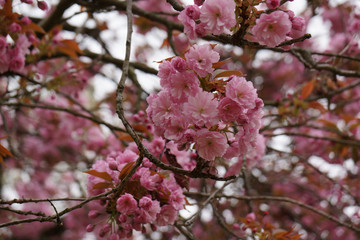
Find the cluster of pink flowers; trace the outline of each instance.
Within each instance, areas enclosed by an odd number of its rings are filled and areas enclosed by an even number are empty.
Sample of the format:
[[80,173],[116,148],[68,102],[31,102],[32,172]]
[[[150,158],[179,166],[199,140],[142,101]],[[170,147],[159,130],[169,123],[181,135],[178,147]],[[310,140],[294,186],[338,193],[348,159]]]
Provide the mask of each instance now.
[[[115,193],[102,200],[96,201],[90,203],[91,210],[88,215],[90,219],[96,219],[97,223],[88,225],[86,230],[90,232],[95,231],[101,237],[107,236],[111,239],[115,239],[131,237],[134,230],[146,232],[146,225],[150,225],[153,231],[158,226],[163,226],[174,223],[177,217],[177,212],[184,208],[185,200],[182,189],[177,183],[173,174],[166,171],[159,171],[148,159],[144,159],[142,164],[128,182],[123,192],[119,194]],[[111,176],[112,181],[105,183],[110,186],[102,188],[96,187],[104,182],[104,179],[91,175],[88,178],[88,190],[91,195],[97,195],[119,185],[122,180],[122,170],[134,163],[138,157],[137,153],[128,149],[123,152],[112,152],[103,160],[98,161],[93,165],[92,169],[98,172],[104,172]]]
[[[195,5],[190,5],[186,6],[184,10],[179,14],[178,19],[183,23],[184,27],[184,31],[190,40],[194,40],[199,37],[209,34],[219,35],[223,33],[229,33],[231,28],[236,24],[235,15],[235,2],[232,0],[208,0],[202,3],[204,1],[197,1]],[[199,5],[202,5],[200,9]]]
[[[147,111],[149,118],[153,121],[156,133],[169,140],[173,140],[182,149],[188,149],[195,148],[199,156],[204,159],[210,161],[220,157],[227,159],[235,157],[243,157],[256,150],[257,140],[261,123],[263,101],[258,98],[256,90],[253,85],[244,78],[233,75],[226,79],[215,79],[213,64],[219,61],[220,55],[209,45],[194,45],[185,55],[185,59],[176,56],[170,60],[161,63],[158,75],[161,79],[160,83],[163,88],[160,93],[150,95],[147,99],[149,105]],[[206,85],[218,80],[225,88],[205,91]]]
[[305,33],[305,20],[300,17],[295,17],[293,12],[289,10],[286,12],[280,10],[274,11],[269,14],[264,13],[260,15],[260,18],[256,20],[256,25],[252,29],[252,33],[254,36],[255,40],[264,45],[271,47],[275,47],[284,41],[300,37]]
[[[22,73],[24,69],[25,65],[25,54],[29,53],[29,48],[31,44],[25,34],[19,34],[15,46],[10,45],[7,41],[5,36],[0,36],[0,74],[10,71],[18,73]],[[10,27],[10,30],[13,30],[13,32],[19,32],[18,28],[22,29],[17,23],[13,23]]]

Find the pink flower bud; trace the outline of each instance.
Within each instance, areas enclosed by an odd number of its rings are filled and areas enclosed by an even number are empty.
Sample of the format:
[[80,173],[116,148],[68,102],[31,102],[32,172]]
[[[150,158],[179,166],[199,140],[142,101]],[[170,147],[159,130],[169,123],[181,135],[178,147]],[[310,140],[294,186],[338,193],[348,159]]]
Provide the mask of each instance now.
[[88,213],[88,217],[91,219],[94,219],[98,217],[100,214],[97,210],[92,210]]
[[21,2],[28,4],[32,4],[33,2],[33,0],[21,0]]
[[100,230],[99,235],[101,237],[103,237],[107,234],[102,230]]
[[102,227],[101,232],[102,230],[105,234],[106,233],[110,232],[111,228],[111,225],[110,224],[106,224]]
[[111,161],[107,164],[109,164],[109,168],[112,170],[118,171],[116,170],[118,170],[118,166],[116,162],[115,161]]
[[88,226],[87,224],[86,231],[88,232],[92,232],[93,231],[95,226],[91,224],[89,224]]
[[30,21],[29,17],[25,16],[23,18],[22,16],[21,22],[25,25],[29,25],[31,23],[31,19]]
[[9,31],[14,33],[22,31],[21,30],[21,26],[18,24],[14,22],[15,23],[12,23],[9,27]]
[[38,6],[41,10],[45,11],[48,10],[48,6],[46,2],[44,1],[38,1]]
[[194,2],[196,5],[201,6],[204,2],[206,0],[194,0]]
[[274,9],[280,6],[280,0],[266,0],[266,4],[269,9]]
[[234,224],[233,225],[233,229],[235,230],[239,230],[240,229],[240,225],[236,223]]

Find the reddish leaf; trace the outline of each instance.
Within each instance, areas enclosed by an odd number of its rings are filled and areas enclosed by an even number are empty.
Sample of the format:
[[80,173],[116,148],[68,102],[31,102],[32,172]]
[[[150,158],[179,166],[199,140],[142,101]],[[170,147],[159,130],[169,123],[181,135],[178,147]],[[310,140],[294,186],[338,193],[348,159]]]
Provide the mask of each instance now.
[[[174,176],[177,183],[178,184],[183,188],[186,188],[188,191],[189,189],[189,179],[188,177],[181,174],[175,173],[174,172]],[[169,149],[166,149],[165,154],[165,155],[167,159],[170,164],[171,165],[180,168],[182,168],[180,164],[177,162],[176,157],[176,156],[170,153]]]
[[314,88],[314,85],[315,81],[313,80],[305,84],[301,91],[301,96],[303,100],[307,98],[312,92]]
[[121,171],[119,177],[119,179],[123,180],[128,174],[132,168],[135,163],[135,161],[131,162],[130,162],[125,165]]
[[210,44],[210,45],[212,48],[213,49],[218,45],[216,44]]
[[161,49],[165,47],[169,47],[170,45],[170,44],[167,38],[165,38],[161,46],[160,45],[160,49]]
[[0,11],[0,13],[5,14],[3,15],[8,16],[12,15],[12,0],[6,0],[4,6],[3,4],[3,8]]
[[126,133],[120,132],[118,135],[118,139],[120,140],[129,141],[133,141],[133,139],[130,135]]
[[108,182],[99,182],[101,183],[96,183],[93,187],[92,189],[99,189],[108,188],[112,187],[112,184]]
[[31,24],[25,26],[25,27],[34,31],[37,32],[44,34],[45,34],[45,32],[42,27],[37,24],[33,22],[29,23]]
[[73,40],[69,39],[63,39],[65,40],[61,40],[61,43],[65,46],[71,49],[77,53],[82,54],[83,54],[82,50],[79,47],[77,42]]
[[228,70],[226,71],[221,72],[214,77],[216,78],[225,77],[229,77],[233,75],[240,76],[244,76],[244,75],[241,71],[231,70],[232,71]]
[[65,39],[61,41],[61,45],[57,46],[56,49],[61,52],[73,58],[78,58],[77,53],[80,54],[82,54],[83,53],[81,49],[79,47],[77,43],[73,40],[67,39]]
[[134,130],[141,132],[146,132],[149,130],[146,128],[147,127],[141,124],[136,124],[134,125],[133,126]]
[[357,120],[357,118],[355,116],[347,114],[342,114],[341,117],[346,123],[351,122],[349,121]]
[[106,172],[99,172],[95,170],[91,169],[93,170],[84,171],[84,173],[85,173],[101,178],[107,181],[112,182],[112,179],[110,175]]
[[161,63],[165,61],[170,61],[175,57],[170,57],[163,60],[155,62],[157,63]]
[[323,126],[329,127],[327,128],[333,129],[339,131],[339,130],[336,124],[330,121],[323,119],[322,119],[317,120],[325,125]]
[[[5,164],[3,158],[6,157],[13,157],[12,153],[6,148],[4,146],[0,144],[0,162],[1,164]],[[3,139],[7,138],[9,136],[3,136],[5,137],[0,137],[0,140]]]
[[349,130],[352,131],[356,128],[360,126],[360,122],[358,120],[356,123],[352,124],[349,126]]
[[77,58],[78,57],[76,53],[76,52],[71,49],[67,48],[68,47],[57,46],[56,49],[57,50],[73,58]]
[[313,101],[308,103],[308,107],[313,108],[318,110],[322,113],[328,112],[327,111],[327,109],[320,103],[316,101]]
[[212,67],[216,69],[217,68],[221,67],[222,66],[231,60],[231,58],[228,58],[223,61],[217,62],[212,64]]

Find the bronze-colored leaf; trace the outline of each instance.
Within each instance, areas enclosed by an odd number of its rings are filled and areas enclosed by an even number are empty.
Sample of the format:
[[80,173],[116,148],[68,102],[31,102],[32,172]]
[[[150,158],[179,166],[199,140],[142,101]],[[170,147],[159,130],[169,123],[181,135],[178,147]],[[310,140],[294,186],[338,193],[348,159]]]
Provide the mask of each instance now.
[[313,80],[305,84],[301,91],[301,96],[303,100],[307,98],[312,92],[314,88],[314,85],[315,81]]
[[119,179],[123,180],[128,174],[132,168],[135,163],[135,161],[131,162],[130,162],[125,165],[122,169],[119,176]]
[[108,188],[112,187],[112,184],[108,182],[98,182],[100,183],[96,183],[93,187],[92,189],[99,189]]
[[83,172],[100,178],[101,178],[107,181],[112,182],[112,179],[110,175],[106,172],[99,172],[93,169],[86,171]]

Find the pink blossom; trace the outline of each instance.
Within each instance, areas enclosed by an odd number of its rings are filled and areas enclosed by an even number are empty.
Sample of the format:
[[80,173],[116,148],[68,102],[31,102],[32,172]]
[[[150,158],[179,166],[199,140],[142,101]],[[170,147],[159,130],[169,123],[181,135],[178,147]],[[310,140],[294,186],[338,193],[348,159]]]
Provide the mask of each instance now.
[[217,99],[214,99],[214,95],[212,93],[201,91],[194,96],[188,97],[188,102],[184,104],[184,115],[191,119],[192,123],[200,127],[204,126],[210,127],[218,122],[218,112],[217,108],[218,104]]
[[255,107],[256,106],[255,101],[257,98],[257,94],[256,90],[253,86],[252,82],[248,81],[244,78],[242,77],[232,76],[229,82],[227,83],[226,88],[226,97],[227,97],[239,103],[243,108],[247,108],[251,109]]
[[5,37],[1,36],[0,37],[0,56],[4,54],[5,54],[6,50],[8,46],[8,44]]
[[151,191],[155,190],[160,184],[162,182],[162,178],[157,174],[151,174],[148,168],[143,168],[139,169],[138,173],[140,176],[140,182],[142,186]]
[[175,191],[171,191],[171,194],[169,198],[169,203],[173,206],[175,210],[180,210],[184,208],[185,202],[185,198],[183,194],[183,191],[179,188],[178,187]]
[[220,119],[227,123],[238,120],[239,118],[243,113],[243,107],[236,101],[235,101],[228,97],[226,97],[220,100],[218,107]]
[[120,197],[117,201],[116,208],[118,212],[125,214],[129,214],[133,213],[137,208],[138,210],[137,202],[131,194],[126,193]]
[[22,31],[21,30],[21,26],[18,24],[14,22],[9,26],[9,31],[14,33]]
[[188,15],[191,19],[195,20],[198,20],[200,17],[200,8],[196,5],[188,5],[190,6],[186,6],[184,10],[185,10],[187,17]]
[[236,24],[235,15],[235,4],[234,0],[208,0],[202,5],[200,19],[202,23],[206,23],[205,29],[212,34],[219,35],[223,33],[228,33],[230,28]]
[[280,6],[280,0],[266,0],[266,4],[269,9],[274,9]]
[[211,72],[215,69],[212,68],[212,64],[219,61],[220,57],[219,53],[213,50],[210,45],[194,45],[194,46],[190,48],[188,52],[185,55],[186,60],[187,58],[188,65],[191,69],[195,71],[200,77],[204,77],[209,73],[213,73]]
[[165,205],[161,207],[161,211],[160,212],[157,216],[157,221],[156,219],[157,225],[162,226],[170,225],[174,223],[177,217],[177,212],[172,206],[168,205]]
[[17,53],[20,54],[24,55],[29,53],[29,48],[31,45],[31,44],[28,40],[25,34],[19,34],[18,38],[16,42],[16,45],[15,52],[19,52]]
[[[119,154],[119,152],[114,152],[115,154],[115,160],[118,164],[118,167],[119,169],[123,167],[128,163],[136,161],[136,160],[138,157],[138,155],[132,151],[128,149],[125,150],[125,151]],[[111,158],[110,158],[105,159],[109,162]]]
[[185,60],[181,57],[175,57],[171,59],[171,62],[170,62],[174,69],[178,71],[179,72],[184,72],[187,68],[187,64]]
[[287,13],[285,13],[282,11],[275,11],[267,15],[264,13],[260,15],[260,18],[256,20],[256,25],[253,27],[252,32],[255,38],[261,44],[266,45],[270,47],[275,47],[285,40],[286,36],[291,30],[292,24]]
[[188,100],[188,96],[193,96],[197,94],[201,89],[199,85],[199,82],[197,77],[196,74],[191,71],[184,71],[186,72],[177,73],[172,76],[171,83],[170,93],[173,101],[176,103],[182,103]]
[[160,85],[164,88],[168,87],[169,88],[171,87],[170,82],[172,75],[176,73],[176,69],[173,66],[169,61],[163,61],[159,66],[158,76],[160,77]]
[[185,131],[187,128],[189,124],[188,118],[182,115],[180,115],[171,119],[171,120],[168,126],[165,128],[164,137],[169,140],[180,141],[184,136]]
[[196,149],[200,157],[204,158],[203,159],[211,161],[215,159],[215,157],[220,157],[224,155],[228,146],[226,138],[224,134],[218,132],[210,131],[206,129],[202,129],[197,132],[195,149]]
[[25,65],[25,57],[23,55],[17,54],[19,55],[14,56],[11,60],[9,64],[9,70],[15,72],[21,72],[23,69]]
[[196,22],[190,17],[186,14],[186,6],[185,9],[178,15],[178,19],[184,26],[184,32],[189,39],[192,40],[196,40],[197,36],[196,31]]
[[[149,106],[147,110],[147,112],[154,123],[157,123],[163,125],[168,123],[172,117],[177,115],[179,113],[180,109],[178,105],[173,102],[170,98],[170,94],[166,91],[163,91],[159,93],[157,97],[153,97],[151,96],[147,98],[147,99]],[[158,127],[160,127],[159,124]]]
[[[194,22],[200,18],[200,8],[196,5],[190,5],[185,7],[183,11],[179,14],[178,18],[180,22],[184,25],[184,32],[190,40],[197,40],[195,39],[199,36],[198,34],[197,27],[198,23]],[[202,36],[201,33],[200,36]]]
[[245,156],[255,147],[256,143],[256,138],[258,134],[258,129],[253,128],[249,128],[249,125],[245,125],[246,127],[247,128],[244,127],[240,128],[238,132],[235,136],[235,137],[238,141],[239,151],[240,156]]
[[33,2],[33,0],[21,0],[21,2],[29,4],[32,4]]
[[298,38],[304,35],[305,31],[305,20],[301,17],[295,17],[291,20],[292,22],[292,28],[290,33],[289,34],[290,37],[294,38]]
[[157,214],[160,213],[161,210],[159,201],[155,200],[153,200],[150,198],[146,196],[145,196],[141,198],[139,202],[139,207],[143,210],[142,213],[146,215],[147,221],[145,222],[153,222],[156,218]]

